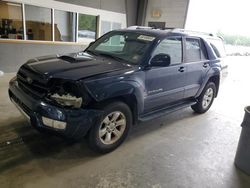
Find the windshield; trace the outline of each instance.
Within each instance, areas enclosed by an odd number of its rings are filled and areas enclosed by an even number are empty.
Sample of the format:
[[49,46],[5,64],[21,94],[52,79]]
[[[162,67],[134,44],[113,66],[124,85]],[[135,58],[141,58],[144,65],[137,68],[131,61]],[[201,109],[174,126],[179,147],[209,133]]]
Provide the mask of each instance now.
[[87,53],[88,52],[98,55],[102,55],[117,59],[123,60],[133,64],[139,64],[141,60],[147,51],[149,47],[155,39],[155,37],[153,36],[140,34],[138,33],[130,32],[114,31],[104,36],[98,40],[87,49]]

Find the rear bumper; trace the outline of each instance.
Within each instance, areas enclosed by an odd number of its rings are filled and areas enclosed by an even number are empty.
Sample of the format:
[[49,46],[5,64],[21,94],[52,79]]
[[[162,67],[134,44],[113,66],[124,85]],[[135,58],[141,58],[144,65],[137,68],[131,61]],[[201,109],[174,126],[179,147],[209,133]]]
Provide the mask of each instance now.
[[[55,134],[64,136],[68,138],[80,139],[80,138],[84,137],[92,125],[96,123],[99,118],[102,114],[102,111],[94,109],[84,109],[80,108],[78,109],[74,109],[60,108],[40,99],[37,99],[29,95],[22,90],[18,85],[17,79],[11,79],[9,86],[9,96],[11,100],[17,107],[26,117],[30,121],[31,125],[40,130],[47,130],[47,131]],[[42,117],[44,117],[62,122],[66,122],[66,129],[58,129],[46,126],[42,121]]]

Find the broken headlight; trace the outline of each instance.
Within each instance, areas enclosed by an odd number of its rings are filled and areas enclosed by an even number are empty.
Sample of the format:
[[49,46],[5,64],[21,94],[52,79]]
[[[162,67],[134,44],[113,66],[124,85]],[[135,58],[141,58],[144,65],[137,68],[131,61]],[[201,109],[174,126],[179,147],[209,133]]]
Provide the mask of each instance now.
[[58,95],[60,94],[56,93],[50,96],[50,98],[57,102],[59,104],[63,106],[78,108],[80,108],[82,105],[83,100],[82,97],[80,97],[72,96],[72,95],[68,93],[69,94]]

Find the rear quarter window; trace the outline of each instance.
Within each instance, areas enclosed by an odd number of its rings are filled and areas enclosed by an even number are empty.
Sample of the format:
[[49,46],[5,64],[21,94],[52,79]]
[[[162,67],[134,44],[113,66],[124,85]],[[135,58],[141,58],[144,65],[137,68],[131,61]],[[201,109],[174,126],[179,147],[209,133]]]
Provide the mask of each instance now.
[[210,44],[213,49],[213,50],[218,58],[222,58],[226,56],[226,54],[223,40],[219,39],[210,39],[208,40]]

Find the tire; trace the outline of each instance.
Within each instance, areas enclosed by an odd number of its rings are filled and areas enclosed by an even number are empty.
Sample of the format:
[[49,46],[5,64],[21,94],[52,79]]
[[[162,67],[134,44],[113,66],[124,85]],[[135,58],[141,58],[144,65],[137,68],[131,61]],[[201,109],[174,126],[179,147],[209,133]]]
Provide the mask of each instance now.
[[88,141],[88,144],[91,149],[99,153],[107,153],[112,151],[122,144],[128,135],[130,129],[132,125],[132,114],[130,109],[125,103],[121,102],[115,102],[101,106],[101,108],[104,112],[103,115],[97,122],[90,130],[87,137]]
[[216,87],[214,83],[213,82],[209,82],[205,87],[200,95],[197,99],[197,103],[196,104],[191,106],[192,109],[197,113],[201,114],[207,112],[211,106],[214,100],[216,92]]

